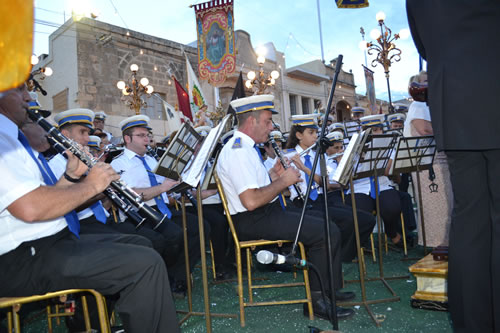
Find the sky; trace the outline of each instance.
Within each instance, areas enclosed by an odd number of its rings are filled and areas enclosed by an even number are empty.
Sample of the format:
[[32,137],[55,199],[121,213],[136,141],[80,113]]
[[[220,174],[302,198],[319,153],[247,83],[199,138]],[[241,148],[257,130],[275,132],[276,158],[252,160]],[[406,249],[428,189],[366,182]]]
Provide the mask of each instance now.
[[[246,30],[251,36],[252,45],[256,48],[271,41],[277,50],[284,53],[287,68],[321,58],[321,47],[319,29],[317,4],[319,2],[324,52],[324,57],[327,63],[341,54],[343,55],[343,71],[353,70],[357,93],[364,94],[366,90],[362,67],[365,63],[365,53],[358,47],[361,40],[360,27],[364,28],[366,41],[376,41],[370,37],[371,30],[379,28],[375,13],[382,11],[386,14],[385,23],[395,34],[408,27],[404,0],[370,0],[370,7],[359,9],[338,9],[334,0],[234,0],[235,30]],[[38,55],[49,52],[48,39],[51,32],[71,17],[72,10],[98,13],[98,20],[139,32],[185,44],[195,41],[196,37],[194,8],[188,6],[196,2],[185,0],[150,0],[145,2],[126,0],[35,0],[35,25],[34,54]],[[419,69],[418,54],[411,37],[395,41],[396,47],[402,50],[401,60],[392,64],[390,71],[390,82],[393,101],[408,96],[407,85],[409,77],[417,73]],[[367,55],[367,67],[374,71],[376,97],[387,100],[387,84],[382,65],[370,66],[375,55]]]

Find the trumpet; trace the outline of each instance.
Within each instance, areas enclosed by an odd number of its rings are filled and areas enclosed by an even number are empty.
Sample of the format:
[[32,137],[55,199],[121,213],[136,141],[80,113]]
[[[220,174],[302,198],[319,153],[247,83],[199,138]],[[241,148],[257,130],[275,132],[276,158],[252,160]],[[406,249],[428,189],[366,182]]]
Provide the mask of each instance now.
[[[105,194],[115,202],[119,203],[119,207],[124,211],[131,214],[136,210],[140,216],[135,216],[134,221],[137,222],[136,228],[138,228],[148,219],[152,220],[154,225],[153,229],[155,229],[167,219],[167,216],[161,214],[144,203],[142,197],[121,180],[111,182],[110,186],[105,190]],[[55,142],[55,148],[61,150],[69,150],[86,165],[91,169],[98,161],[96,158],[90,155],[82,149],[73,141],[64,136],[61,132],[43,118],[43,116],[36,110],[31,110],[27,109],[27,113],[30,119],[34,121],[48,133],[50,142]]]

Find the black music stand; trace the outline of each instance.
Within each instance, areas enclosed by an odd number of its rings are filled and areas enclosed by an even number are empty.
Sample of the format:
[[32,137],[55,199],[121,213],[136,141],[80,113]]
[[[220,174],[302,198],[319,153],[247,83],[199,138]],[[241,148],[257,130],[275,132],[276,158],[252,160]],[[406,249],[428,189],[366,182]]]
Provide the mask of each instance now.
[[357,121],[344,121],[344,123],[345,133],[347,138],[351,138],[355,133],[359,133],[360,131],[360,123]]
[[[188,319],[192,316],[205,316],[207,332],[212,333],[211,321],[211,317],[225,317],[236,318],[238,315],[210,313],[210,307],[206,258],[205,247],[205,236],[204,232],[202,202],[201,191],[202,185],[200,181],[202,176],[205,171],[209,161],[213,155],[219,139],[222,135],[232,123],[232,115],[230,114],[225,116],[219,124],[211,130],[200,147],[196,141],[193,145],[179,141],[176,150],[180,154],[170,158],[172,159],[167,163],[175,170],[166,168],[168,172],[177,173],[181,182],[177,185],[169,190],[168,193],[185,193],[193,188],[197,188],[197,197],[196,202],[198,217],[200,242],[201,260],[202,279],[204,295],[204,312],[194,312],[192,304],[192,292],[190,283],[187,284],[188,292],[188,311],[176,311],[185,314],[185,318],[181,319],[180,324],[184,323]],[[182,200],[182,206],[184,237],[184,248],[186,259],[186,274],[189,279],[190,274],[186,228],[185,199],[183,195]],[[180,161],[185,162],[181,171],[179,168]],[[210,179],[211,175],[206,172],[204,177]],[[169,148],[165,154],[169,153]]]
[[189,123],[183,123],[183,124],[169,144],[165,152],[162,156],[153,171],[154,173],[171,179],[178,180],[180,179],[180,174],[191,159],[197,148],[199,143],[202,138]]
[[[400,298],[389,285],[386,280],[393,279],[407,278],[409,276],[399,277],[384,277],[382,251],[382,241],[381,237],[382,229],[379,210],[378,189],[378,174],[383,173],[385,169],[390,153],[394,146],[395,140],[393,136],[382,135],[370,136],[371,129],[354,134],[345,152],[333,177],[335,181],[344,186],[349,182],[351,190],[351,198],[354,221],[358,261],[358,265],[360,278],[348,282],[359,282],[361,287],[362,295],[362,300],[358,302],[343,302],[338,304],[346,306],[363,305],[372,319],[375,323],[377,327],[381,327],[381,322],[377,320],[369,305],[374,304],[399,301]],[[379,276],[374,278],[365,278],[365,270],[363,253],[361,249],[358,220],[353,180],[367,177],[374,176],[375,180],[377,219],[379,252]],[[374,300],[367,300],[366,293],[365,281],[381,281],[384,285],[391,293],[392,297]]]
[[416,172],[418,187],[417,185],[419,204],[419,213],[421,224],[424,252],[424,257],[427,253],[425,226],[423,212],[422,194],[420,180],[420,171],[429,170],[432,166],[436,152],[436,146],[434,136],[423,136],[419,137],[400,137],[396,147],[396,153],[388,174],[392,175],[402,173]]

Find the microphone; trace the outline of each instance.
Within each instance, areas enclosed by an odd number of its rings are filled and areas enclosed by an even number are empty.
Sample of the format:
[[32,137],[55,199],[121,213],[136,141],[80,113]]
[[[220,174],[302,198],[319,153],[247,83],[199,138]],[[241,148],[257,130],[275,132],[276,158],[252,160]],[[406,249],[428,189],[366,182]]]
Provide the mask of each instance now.
[[276,265],[286,264],[301,267],[306,267],[308,264],[306,260],[299,259],[292,255],[285,256],[280,254],[276,254],[272,252],[266,250],[262,250],[258,252],[256,257],[258,262],[262,264],[278,264]]

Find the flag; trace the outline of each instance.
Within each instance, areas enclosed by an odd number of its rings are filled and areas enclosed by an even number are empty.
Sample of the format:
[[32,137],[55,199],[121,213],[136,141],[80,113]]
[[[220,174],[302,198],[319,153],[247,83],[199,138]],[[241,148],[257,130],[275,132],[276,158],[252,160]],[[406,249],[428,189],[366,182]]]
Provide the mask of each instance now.
[[178,99],[179,107],[185,117],[189,118],[192,123],[193,119],[190,107],[189,98],[188,94],[186,92],[183,88],[181,84],[177,81],[175,77],[173,77],[175,84]]
[[337,7],[340,8],[362,8],[370,6],[368,0],[336,0]]
[[366,96],[369,102],[370,115],[371,114],[376,114],[376,98],[374,86],[374,80],[373,76],[374,72],[362,65],[362,66],[364,70],[366,86]]
[[178,130],[180,127],[182,122],[179,113],[179,111],[176,111],[175,108],[165,101],[162,101],[165,110],[166,118],[169,128],[170,131]]
[[[246,96],[245,93],[244,89],[243,76],[241,71],[240,70],[239,76],[237,80],[236,86],[235,86],[231,100],[232,101]],[[227,114],[233,114],[234,117],[235,115],[235,110],[229,105],[228,109]]]
[[188,82],[188,87],[187,87],[189,98],[192,115],[193,119],[194,119],[197,111],[206,103],[206,99],[204,97],[201,87],[194,71],[189,61],[189,60],[186,54],[186,63]]
[[233,0],[216,0],[194,5],[195,11],[196,22],[198,58],[198,71],[201,79],[207,79],[209,83],[214,86],[219,86],[225,81],[227,76],[235,71],[236,65],[234,24],[233,5]]
[[16,87],[28,79],[31,68],[30,58],[32,54],[34,14],[33,1],[18,0],[0,1],[0,11],[5,14],[2,17],[2,24],[0,24],[0,92],[12,88]]

